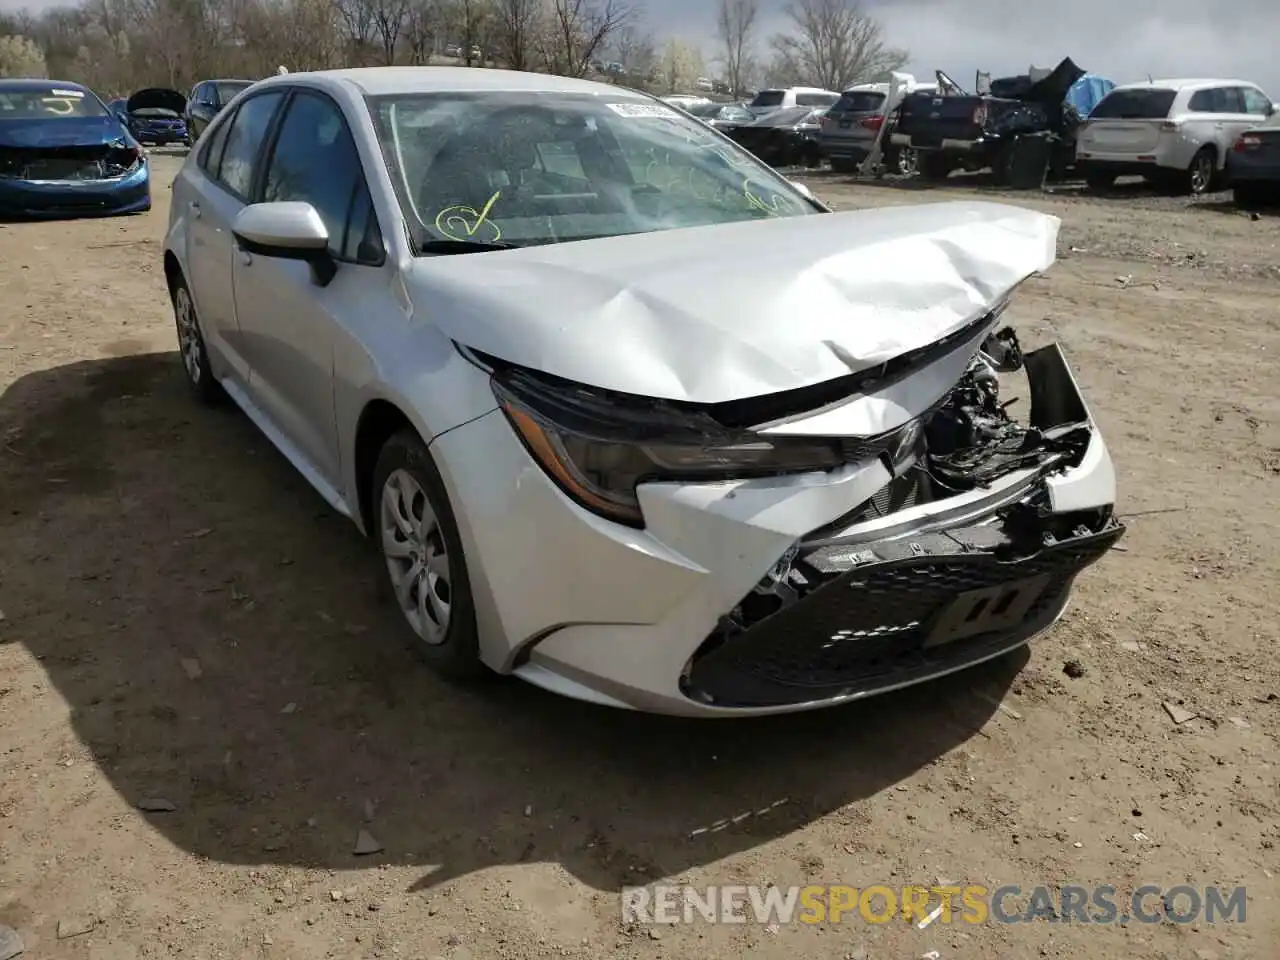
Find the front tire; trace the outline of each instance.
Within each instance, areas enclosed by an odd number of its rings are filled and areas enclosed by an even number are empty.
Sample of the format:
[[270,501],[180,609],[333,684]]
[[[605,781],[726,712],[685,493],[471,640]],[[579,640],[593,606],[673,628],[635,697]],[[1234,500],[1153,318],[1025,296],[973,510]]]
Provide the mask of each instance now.
[[189,387],[201,402],[211,404],[220,400],[222,395],[221,386],[214,376],[192,296],[184,277],[178,276],[173,283],[171,293],[180,354]]
[[931,182],[940,182],[948,178],[954,167],[950,158],[939,152],[927,151],[917,153],[917,167],[919,177],[923,180]]
[[414,650],[439,674],[454,679],[474,679],[488,673],[480,658],[474,603],[462,544],[445,485],[425,445],[415,432],[402,431],[387,441],[380,454],[373,474],[371,514],[375,524],[374,540],[383,559],[395,604],[415,637]]

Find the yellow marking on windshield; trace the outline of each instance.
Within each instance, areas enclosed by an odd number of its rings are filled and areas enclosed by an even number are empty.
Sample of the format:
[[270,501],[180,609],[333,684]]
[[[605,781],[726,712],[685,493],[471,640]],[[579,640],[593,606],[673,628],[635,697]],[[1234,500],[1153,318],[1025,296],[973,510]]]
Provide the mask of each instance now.
[[743,193],[748,202],[754,207],[770,216],[779,216],[782,212],[782,197],[774,193],[770,201],[766,201],[753,192],[751,181],[747,178],[743,183]]
[[40,100],[48,112],[58,115],[68,115],[74,113],[76,101],[65,97],[45,97]]
[[501,228],[487,218],[501,194],[500,190],[494,192],[479,212],[472,205],[462,204],[452,205],[441,210],[435,219],[435,228],[448,239],[459,241],[475,240],[478,233],[483,226],[488,234],[480,239],[489,242],[496,242],[502,238]]

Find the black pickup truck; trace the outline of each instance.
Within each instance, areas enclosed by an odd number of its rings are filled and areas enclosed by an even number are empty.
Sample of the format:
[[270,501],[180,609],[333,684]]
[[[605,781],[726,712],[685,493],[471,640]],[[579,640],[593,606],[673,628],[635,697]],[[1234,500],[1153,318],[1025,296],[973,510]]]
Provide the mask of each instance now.
[[1033,82],[1026,76],[993,80],[990,95],[967,95],[946,74],[938,71],[938,92],[909,93],[903,100],[892,142],[897,147],[908,147],[916,151],[919,176],[939,181],[958,168],[973,171],[991,168],[996,183],[1006,183],[1011,177],[1015,142],[1028,135],[1048,136],[1051,146],[1050,170],[1061,173],[1074,162],[1075,131],[1080,121],[1073,108],[1064,102],[1067,92],[1085,73],[1067,57],[1045,78]]

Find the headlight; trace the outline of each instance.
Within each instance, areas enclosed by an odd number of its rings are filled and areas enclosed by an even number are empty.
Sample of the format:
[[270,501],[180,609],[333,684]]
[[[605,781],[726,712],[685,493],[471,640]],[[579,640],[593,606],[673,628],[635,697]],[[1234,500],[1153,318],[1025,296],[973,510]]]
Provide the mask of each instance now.
[[571,498],[593,512],[622,524],[644,526],[635,488],[640,482],[661,480],[703,482],[832,470],[848,462],[839,439],[768,439],[753,433],[729,430],[701,412],[691,412],[657,401],[611,396],[569,384],[553,386],[520,372],[503,371],[494,375],[493,386],[498,402],[531,455]]

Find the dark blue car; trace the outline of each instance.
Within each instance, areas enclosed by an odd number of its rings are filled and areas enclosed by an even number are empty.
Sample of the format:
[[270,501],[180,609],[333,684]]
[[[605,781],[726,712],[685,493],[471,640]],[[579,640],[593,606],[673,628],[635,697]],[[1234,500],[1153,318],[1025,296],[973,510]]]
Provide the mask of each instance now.
[[144,151],[122,122],[91,91],[77,84],[45,80],[0,80],[0,217],[58,217],[139,212],[151,209],[149,165]]
[[116,99],[107,106],[127,127],[135,139],[141,144],[165,145],[178,143],[189,144],[190,140],[186,123],[183,117],[186,107],[186,97],[177,91],[163,88],[149,88],[136,92],[126,99]]

